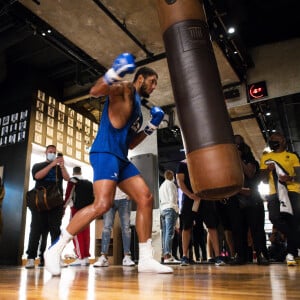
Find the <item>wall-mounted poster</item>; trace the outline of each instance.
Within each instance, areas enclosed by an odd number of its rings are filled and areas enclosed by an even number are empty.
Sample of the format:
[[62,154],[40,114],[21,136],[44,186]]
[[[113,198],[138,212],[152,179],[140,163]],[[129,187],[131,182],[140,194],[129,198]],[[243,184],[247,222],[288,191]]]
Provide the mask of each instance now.
[[43,122],[43,113],[40,111],[36,111],[36,121]]
[[8,141],[8,137],[6,136],[2,136],[4,137],[0,137],[0,146],[6,146]]
[[68,126],[67,129],[67,134],[71,136],[73,136],[73,128],[72,128]]
[[72,146],[73,144],[73,138],[69,136],[67,136],[67,145]]
[[63,122],[64,124],[65,114],[63,112],[59,111],[58,114],[58,121]]
[[76,154],[75,157],[76,155],[76,159],[81,160],[81,151],[76,150]]
[[22,131],[18,133],[18,142],[21,142],[25,140],[25,131]]
[[34,142],[40,144],[42,144],[42,135],[38,133],[35,133],[34,138]]
[[55,111],[54,107],[50,106],[48,106],[48,115],[54,118]]
[[10,133],[18,131],[18,123],[15,123],[10,125],[10,131],[9,129]]
[[73,109],[69,108],[68,109],[68,116],[73,119],[74,119],[75,113],[75,111]]
[[81,132],[82,128],[82,122],[81,122],[77,120],[76,122],[76,126],[77,130],[80,130]]
[[23,121],[19,123],[19,131],[27,130],[26,129],[27,125],[27,121]]
[[46,145],[53,145],[53,139],[48,137],[46,137]]
[[89,163],[89,154],[86,154],[85,152],[84,157],[84,161],[88,163]]
[[49,105],[50,106],[55,107],[56,101],[55,99],[50,96],[49,97],[48,101]]
[[38,99],[39,99],[43,101],[45,101],[45,93],[39,90],[38,91],[37,95]]
[[64,131],[64,124],[60,122],[58,122],[57,125],[57,129],[62,132]]
[[42,123],[38,122],[35,122],[35,131],[38,132],[42,133],[43,129],[43,127]]
[[82,140],[82,136],[81,132],[77,131],[76,132],[76,138],[79,142],[80,141]]
[[47,127],[47,136],[51,137],[52,139],[53,137],[53,128],[49,127]]
[[26,120],[28,115],[28,110],[24,110],[26,111],[21,111],[20,116],[20,121]]
[[6,117],[5,115],[2,119],[2,126],[8,125],[10,120],[10,116],[8,114]]
[[66,154],[70,156],[74,155],[73,154],[73,150],[72,147],[67,146],[66,149]]
[[63,138],[63,134],[61,132],[57,132],[57,141],[63,143],[64,139]]
[[37,100],[36,105],[37,110],[41,111],[42,113],[44,110],[44,102],[43,102],[39,100]]
[[9,135],[8,139],[8,143],[11,144],[15,144],[16,142],[17,134],[13,134]]
[[98,130],[98,124],[94,123],[93,123],[93,133],[92,134],[93,138],[95,138]]
[[48,116],[47,119],[47,125],[53,127],[54,127],[54,118],[52,118]]
[[17,113],[15,113],[11,115],[11,123],[15,123],[19,120],[18,119],[19,114]]
[[56,144],[57,152],[62,152],[63,154],[63,143],[59,143],[59,142]]
[[81,142],[76,140],[76,147],[77,149],[81,149]]
[[59,103],[59,111],[63,113],[65,112],[65,105],[60,102]]
[[1,130],[1,136],[5,136],[6,135],[9,133],[9,126],[7,125],[8,126],[3,126]]
[[74,119],[70,117],[68,117],[68,126],[73,127],[74,121]]
[[89,126],[85,126],[85,133],[86,135],[90,135],[90,127]]

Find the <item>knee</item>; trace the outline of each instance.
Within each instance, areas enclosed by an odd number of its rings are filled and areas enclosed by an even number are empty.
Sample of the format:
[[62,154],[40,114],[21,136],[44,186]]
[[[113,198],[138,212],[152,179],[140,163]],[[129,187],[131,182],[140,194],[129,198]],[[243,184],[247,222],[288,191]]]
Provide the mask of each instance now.
[[103,201],[99,200],[101,201],[95,201],[93,204],[93,208],[95,216],[96,217],[102,216],[105,213],[112,207],[112,204],[108,201]]
[[149,192],[142,195],[142,196],[137,199],[136,198],[136,203],[138,208],[148,208],[152,209],[153,207],[153,197],[152,193]]

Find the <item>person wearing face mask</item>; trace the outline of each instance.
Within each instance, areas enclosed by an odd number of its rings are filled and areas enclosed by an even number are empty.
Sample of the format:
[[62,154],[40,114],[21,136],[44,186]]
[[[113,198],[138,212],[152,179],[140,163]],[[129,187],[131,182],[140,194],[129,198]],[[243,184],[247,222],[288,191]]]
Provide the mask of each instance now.
[[[235,143],[239,152],[244,175],[244,183],[240,192],[225,201],[226,205],[222,205],[223,210],[227,210],[227,214],[232,232],[235,255],[233,259],[228,263],[231,265],[241,265],[253,260],[253,250],[255,250],[257,258],[257,264],[262,265],[268,265],[269,263],[266,245],[266,236],[264,226],[265,216],[263,202],[258,190],[258,184],[260,179],[259,174],[260,171],[258,162],[255,158],[249,145],[245,143],[244,138],[238,134],[234,136]],[[248,245],[249,243],[248,238],[250,234],[253,243],[253,247]],[[222,213],[220,208],[218,212]]]
[[[36,259],[40,238],[45,232],[49,230],[52,243],[60,236],[60,228],[64,210],[63,205],[49,210],[40,212],[36,210],[31,210],[32,217],[31,221],[29,239],[27,251],[27,262],[24,268],[30,269],[35,267],[35,257]],[[63,188],[62,184],[63,180],[69,181],[69,175],[64,164],[64,159],[62,155],[56,155],[56,145],[48,145],[46,148],[46,161],[34,164],[32,170],[32,176],[36,182],[35,187],[47,187],[53,184],[57,181],[58,186],[62,194],[63,192]],[[42,254],[40,254],[41,259],[40,266],[44,265]]]
[[269,184],[269,194],[267,197],[268,203],[269,219],[274,226],[287,237],[287,251],[286,262],[288,266],[293,266],[298,265],[294,257],[297,256],[298,252],[297,248],[300,248],[299,237],[300,239],[300,162],[297,154],[287,151],[287,145],[285,137],[280,133],[275,133],[270,136],[269,142],[269,146],[272,151],[268,153],[264,153],[261,158],[260,165],[262,179],[264,182]]

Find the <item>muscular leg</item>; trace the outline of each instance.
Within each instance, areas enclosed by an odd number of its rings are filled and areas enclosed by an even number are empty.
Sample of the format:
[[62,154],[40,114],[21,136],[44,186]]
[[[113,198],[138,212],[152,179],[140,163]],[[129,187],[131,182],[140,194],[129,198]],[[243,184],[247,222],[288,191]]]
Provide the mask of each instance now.
[[91,222],[99,216],[100,216],[110,209],[112,205],[114,197],[116,187],[117,183],[111,180],[99,180],[94,183],[94,189],[95,199],[92,204],[85,207],[77,212],[71,220],[69,224],[66,229],[68,233],[74,236],[84,228]]
[[191,237],[191,233],[192,229],[190,228],[188,229],[183,229],[182,232],[182,244],[183,256],[184,256],[188,257],[188,253],[190,242]]
[[132,177],[125,180],[120,183],[119,186],[129,197],[135,201],[137,205],[136,222],[136,229],[140,243],[144,243],[151,238],[152,228],[152,217],[153,201],[153,197],[148,187],[143,178],[139,175]]

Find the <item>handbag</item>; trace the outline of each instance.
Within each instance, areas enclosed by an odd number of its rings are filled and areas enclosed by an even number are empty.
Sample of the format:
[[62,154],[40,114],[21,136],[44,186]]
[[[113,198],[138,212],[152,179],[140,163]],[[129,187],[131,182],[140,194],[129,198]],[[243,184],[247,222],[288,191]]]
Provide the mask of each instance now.
[[58,186],[57,181],[57,173],[56,176],[56,182],[53,184],[46,187],[38,187],[34,188],[26,193],[26,203],[28,208],[29,206],[29,209],[39,211],[39,212],[43,211],[47,211],[59,206],[63,206],[63,196]]

